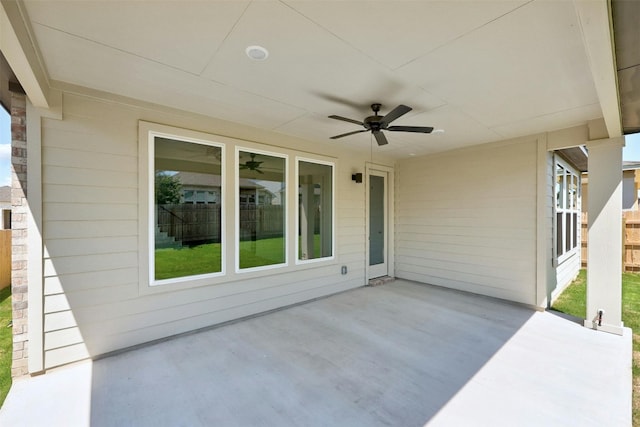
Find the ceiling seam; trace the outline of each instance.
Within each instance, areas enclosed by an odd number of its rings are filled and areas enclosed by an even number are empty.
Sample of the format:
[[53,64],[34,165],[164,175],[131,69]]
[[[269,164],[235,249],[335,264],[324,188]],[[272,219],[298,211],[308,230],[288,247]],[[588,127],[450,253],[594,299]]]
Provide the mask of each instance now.
[[59,29],[39,22],[34,21],[34,23],[50,30],[81,40],[103,47],[134,57],[171,69],[185,73],[195,77],[200,77],[199,75],[190,71],[168,64],[143,56],[137,54],[117,47],[113,46],[82,36]]
[[253,1],[249,1],[246,6],[238,18],[234,23],[230,30],[228,31],[223,40],[219,43],[218,47],[209,59],[198,75],[198,76],[202,76],[206,70],[207,70],[222,47],[226,42],[230,36],[235,30],[238,25],[246,13]]
[[452,39],[445,42],[425,53],[393,69],[393,71],[397,71],[413,63],[450,44],[456,41],[469,35],[470,34],[495,22],[534,2],[536,0],[530,0],[501,15],[494,18],[489,21],[482,24]]
[[303,13],[284,1],[285,0],[279,0],[280,3],[308,21],[340,41],[365,57],[369,59],[383,68],[388,71],[394,71],[394,69],[379,61],[376,58],[372,57],[360,49],[327,28],[323,26]]

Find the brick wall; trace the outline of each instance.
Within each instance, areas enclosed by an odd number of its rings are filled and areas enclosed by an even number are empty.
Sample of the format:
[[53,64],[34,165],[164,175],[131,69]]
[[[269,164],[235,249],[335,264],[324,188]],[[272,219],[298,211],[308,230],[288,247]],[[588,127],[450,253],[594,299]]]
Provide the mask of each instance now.
[[24,94],[12,92],[11,96],[12,172],[12,189],[11,193],[12,205],[12,268],[11,275],[12,297],[13,331],[13,350],[12,377],[17,377],[28,373],[28,336],[27,291],[28,287],[27,272],[27,163],[26,114],[26,99]]

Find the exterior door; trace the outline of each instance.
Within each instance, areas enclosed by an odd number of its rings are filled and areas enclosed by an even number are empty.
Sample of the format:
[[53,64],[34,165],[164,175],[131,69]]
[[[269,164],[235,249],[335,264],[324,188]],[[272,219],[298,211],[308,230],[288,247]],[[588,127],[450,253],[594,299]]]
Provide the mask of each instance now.
[[368,200],[369,204],[368,221],[369,246],[368,251],[368,277],[369,279],[388,275],[388,235],[389,231],[388,194],[388,172],[370,169],[368,175]]

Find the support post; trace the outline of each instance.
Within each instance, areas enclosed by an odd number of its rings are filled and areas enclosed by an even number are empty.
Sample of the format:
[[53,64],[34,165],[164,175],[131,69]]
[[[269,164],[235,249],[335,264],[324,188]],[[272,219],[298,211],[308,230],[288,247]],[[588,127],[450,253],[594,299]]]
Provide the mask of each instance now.
[[587,145],[589,153],[589,165],[588,229],[589,241],[587,279],[587,309],[584,325],[591,328],[621,335],[623,331],[621,312],[622,308],[622,237],[620,232],[622,224],[622,151],[624,144],[624,137],[590,141]]

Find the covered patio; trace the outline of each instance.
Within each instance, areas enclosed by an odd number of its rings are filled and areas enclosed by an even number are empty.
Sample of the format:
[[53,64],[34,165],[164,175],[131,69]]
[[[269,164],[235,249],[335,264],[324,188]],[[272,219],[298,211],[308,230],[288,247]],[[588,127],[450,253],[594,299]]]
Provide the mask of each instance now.
[[80,362],[50,371],[46,375],[17,379],[0,413],[0,425],[185,426],[209,425],[400,426],[519,425],[544,426],[623,426],[631,424],[631,332],[626,328],[622,336],[594,331],[553,312],[539,312],[518,304],[398,279],[384,286],[360,288],[237,322],[156,343],[93,361]]

